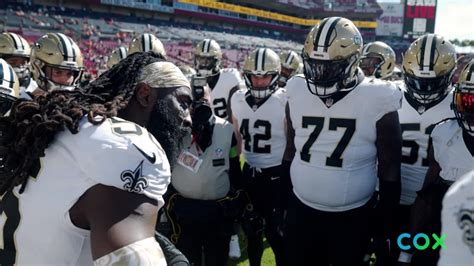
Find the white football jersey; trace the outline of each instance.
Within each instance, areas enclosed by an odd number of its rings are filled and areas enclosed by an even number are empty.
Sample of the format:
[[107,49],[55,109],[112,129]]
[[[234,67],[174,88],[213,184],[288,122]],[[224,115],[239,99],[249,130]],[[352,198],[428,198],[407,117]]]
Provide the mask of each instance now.
[[281,164],[286,145],[285,116],[285,108],[287,101],[286,89],[279,88],[266,99],[265,102],[258,107],[249,106],[246,100],[247,95],[250,96],[250,90],[239,90],[233,95],[231,100],[232,114],[237,119],[240,133],[242,137],[242,151],[247,162],[250,166],[260,168],[267,168],[280,165]]
[[[295,194],[305,204],[316,209],[326,211],[345,211],[362,206],[369,200],[374,191],[377,178],[376,167],[377,158],[376,139],[376,122],[386,114],[398,110],[401,104],[402,94],[394,85],[384,81],[365,79],[343,98],[334,103],[326,99],[326,103],[320,98],[312,94],[308,89],[304,77],[297,76],[288,82],[288,101],[292,125],[295,131],[295,141],[296,152],[291,168],[291,177]],[[326,104],[330,105],[329,109]]]
[[210,95],[211,97],[211,106],[215,115],[224,119],[228,119],[227,108],[229,96],[231,89],[237,86],[240,87],[242,80],[240,74],[237,69],[233,68],[228,68],[220,70],[220,75],[218,80],[215,86],[212,90]]
[[416,192],[421,190],[428,167],[428,150],[429,136],[435,125],[437,123],[447,118],[455,116],[453,112],[450,108],[452,101],[452,93],[450,93],[444,100],[420,114],[414,107],[407,102],[405,93],[403,99],[402,108],[398,111],[402,132],[403,139],[402,156],[401,175],[402,187],[400,204],[409,205],[413,204],[417,195]]
[[0,204],[2,212],[0,216],[0,245],[2,254],[0,264],[37,265],[92,265],[90,245],[90,231],[78,228],[70,221],[69,210],[88,189],[97,184],[111,186],[130,192],[143,194],[159,202],[159,207],[163,206],[162,196],[165,192],[170,181],[170,165],[162,148],[146,129],[135,124],[118,118],[108,119],[98,126],[91,125],[85,116],[81,121],[79,134],[74,135],[67,130],[58,134],[55,140],[45,151],[45,156],[38,162],[37,173],[31,177],[23,193],[19,194],[20,185],[4,195]]
[[432,142],[434,153],[434,157],[441,168],[440,177],[449,181],[455,181],[468,172],[474,170],[474,158],[469,151],[463,138],[462,134],[462,130],[458,123],[455,119],[452,119],[439,124],[435,126],[431,134]]
[[474,171],[472,171],[459,179],[456,183],[451,186],[445,195],[443,202],[442,213],[441,217],[442,221],[442,236],[445,235],[444,243],[446,247],[440,250],[440,259],[437,266],[470,266],[474,265],[474,180]]
[[20,98],[30,100],[32,99],[29,93],[31,93],[35,90],[38,89],[38,86],[36,82],[31,78],[28,87],[20,87]]

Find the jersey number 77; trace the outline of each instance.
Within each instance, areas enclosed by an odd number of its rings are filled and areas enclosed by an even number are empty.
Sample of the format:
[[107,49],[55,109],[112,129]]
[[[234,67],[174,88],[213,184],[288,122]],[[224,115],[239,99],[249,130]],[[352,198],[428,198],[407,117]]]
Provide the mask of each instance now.
[[[326,165],[336,167],[342,167],[343,163],[343,158],[341,158],[344,151],[351,140],[356,128],[356,119],[333,118],[329,118],[329,130],[335,131],[339,128],[345,128],[344,134],[335,148],[330,157],[326,157]],[[310,149],[317,139],[323,129],[325,117],[310,117],[304,116],[302,119],[302,127],[307,128],[310,126],[314,126],[314,130],[309,136],[308,140],[304,144],[300,153],[300,157],[302,161],[309,162],[311,158]]]

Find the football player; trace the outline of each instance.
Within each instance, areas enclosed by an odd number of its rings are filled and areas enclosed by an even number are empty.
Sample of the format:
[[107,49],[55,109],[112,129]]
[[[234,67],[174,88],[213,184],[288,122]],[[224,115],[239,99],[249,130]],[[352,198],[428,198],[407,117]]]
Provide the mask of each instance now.
[[128,51],[128,55],[131,55],[138,52],[145,52],[152,51],[156,53],[161,55],[166,58],[166,51],[163,44],[157,37],[152,34],[148,33],[144,33],[138,36],[139,37],[134,38],[130,44]]
[[296,52],[289,50],[285,50],[280,53],[281,71],[280,77],[278,81],[278,86],[282,88],[286,86],[286,82],[293,76],[295,75],[300,67],[301,61],[300,57]]
[[[400,177],[401,133],[397,111],[400,107],[402,94],[393,84],[377,79],[366,79],[358,66],[362,50],[362,36],[351,20],[339,17],[328,17],[314,27],[307,36],[303,50],[304,76],[297,75],[287,82],[288,98],[286,118],[288,122],[288,146],[285,155],[286,160],[293,160],[291,166],[291,179],[293,186],[293,193],[288,204],[286,243],[287,265],[305,265],[309,263],[320,265],[357,265],[362,263],[365,249],[369,241],[368,217],[372,205],[370,201],[373,195],[378,177],[380,194],[379,208],[383,218],[378,222],[383,224],[384,231],[377,236],[384,244],[389,237],[392,227],[392,212],[400,200]],[[388,251],[388,245],[381,247]]]
[[212,101],[211,104],[214,114],[221,118],[226,119],[232,122],[232,117],[229,113],[231,110],[229,106],[229,102],[233,93],[239,89],[242,82],[238,69],[232,68],[221,69],[222,52],[220,46],[215,40],[209,39],[205,39],[199,42],[194,49],[194,64],[198,75],[206,77],[208,85],[211,89],[211,97]]
[[[444,121],[436,125],[431,132],[430,139],[428,161],[429,167],[422,188],[419,192],[412,208],[410,223],[410,232],[412,236],[421,233],[429,234],[433,233],[440,235],[441,222],[440,218],[442,198],[451,184],[456,181],[465,174],[474,170],[474,61],[470,61],[461,73],[458,83],[453,94],[453,109],[456,118]],[[439,255],[439,249],[435,250],[427,250],[413,254],[410,250],[400,253],[399,261],[413,265],[436,265]]]
[[9,117],[0,118],[0,123],[9,130],[2,133],[11,138],[13,145],[1,145],[9,151],[6,164],[8,171],[2,171],[0,177],[0,207],[2,247],[0,254],[0,265],[26,265],[30,264],[51,265],[167,265],[162,251],[154,237],[154,232],[158,211],[163,204],[163,196],[170,181],[170,163],[174,163],[177,157],[178,143],[191,131],[186,127],[192,124],[188,108],[192,102],[190,84],[178,68],[158,55],[150,52],[131,55],[88,85],[85,91],[56,91],[46,92],[40,101],[23,101],[14,106]]
[[107,68],[109,69],[113,67],[113,66],[117,64],[122,60],[127,57],[128,53],[128,48],[123,46],[120,46],[112,51],[112,52],[108,58],[107,63]]
[[[414,41],[405,53],[403,61],[403,69],[405,81],[402,85],[404,94],[402,108],[398,111],[402,132],[403,143],[402,148],[402,156],[401,177],[402,183],[401,200],[397,209],[396,222],[396,228],[391,243],[396,243],[397,236],[408,230],[411,207],[415,200],[417,191],[421,190],[428,166],[429,135],[436,123],[453,116],[450,106],[452,102],[452,88],[451,83],[453,74],[456,68],[456,55],[454,46],[440,35],[427,34]],[[396,261],[401,250],[395,245],[393,257]]]
[[[283,212],[290,187],[289,177],[281,175],[283,171],[282,160],[286,144],[286,132],[285,107],[287,100],[286,90],[277,87],[281,66],[279,57],[273,50],[266,48],[258,48],[249,55],[244,64],[244,77],[248,90],[238,90],[232,97],[231,101],[234,129],[235,133],[241,144],[241,149],[245,159],[245,163],[243,167],[243,178],[247,183],[246,187],[255,210],[264,221],[264,227],[265,235],[274,252],[277,265],[284,265],[282,236],[279,231],[281,229]],[[248,250],[250,265],[260,265],[263,251],[263,238],[262,231],[247,225],[253,223],[247,219],[242,224],[248,238]]]
[[395,67],[396,57],[395,53],[392,48],[383,42],[377,41],[376,42],[372,42],[365,45],[362,51],[362,55],[360,61],[360,67],[363,71],[366,77],[373,78],[386,79],[391,76]]
[[447,192],[443,200],[442,215],[442,231],[441,235],[446,237],[443,241],[446,247],[441,249],[440,254],[439,266],[466,265],[471,265],[474,261],[474,232],[472,229],[474,226],[474,199],[473,195],[474,187],[474,171],[472,171],[462,177],[451,186]]
[[82,54],[77,44],[69,37],[61,33],[48,33],[40,38],[33,46],[31,56],[31,63],[32,75],[38,86],[38,88],[30,92],[30,95],[34,97],[54,90],[74,90],[81,80],[82,74],[84,70]]
[[20,84],[20,97],[29,99],[30,98],[27,92],[31,92],[37,88],[36,82],[32,79],[31,74],[29,67],[31,49],[29,44],[23,37],[19,35],[14,33],[5,32],[0,35],[0,58],[3,58],[6,62],[12,66],[19,80]]
[[13,68],[4,60],[0,58],[0,116],[5,115],[10,109],[13,103],[19,96],[19,90],[20,92],[19,85],[20,83]]

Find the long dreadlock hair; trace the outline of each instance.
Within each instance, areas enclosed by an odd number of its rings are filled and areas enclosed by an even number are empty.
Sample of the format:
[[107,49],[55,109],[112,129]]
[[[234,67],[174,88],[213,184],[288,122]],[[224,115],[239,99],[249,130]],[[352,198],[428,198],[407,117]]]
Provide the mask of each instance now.
[[[129,56],[99,77],[82,90],[74,91],[56,91],[50,92],[31,101],[19,100],[14,103],[9,116],[0,118],[0,152],[3,156],[3,166],[0,170],[0,196],[13,187],[21,184],[20,193],[24,191],[28,179],[38,164],[40,158],[44,156],[45,150],[54,139],[57,133],[67,128],[73,134],[78,133],[79,123],[82,117],[87,115],[88,121],[95,125],[101,124],[106,118],[117,116],[118,112],[126,108],[133,94],[139,76],[144,66],[156,62],[165,60],[162,56],[151,52],[137,53]],[[98,121],[97,116],[101,116],[103,118]]]

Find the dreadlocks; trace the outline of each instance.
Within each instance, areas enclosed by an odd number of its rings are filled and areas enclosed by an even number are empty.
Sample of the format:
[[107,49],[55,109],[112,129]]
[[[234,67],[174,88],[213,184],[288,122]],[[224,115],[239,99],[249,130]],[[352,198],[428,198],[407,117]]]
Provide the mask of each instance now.
[[[57,133],[67,128],[73,134],[78,133],[79,123],[83,116],[87,115],[88,121],[93,124],[97,125],[101,123],[107,118],[117,116],[118,112],[127,107],[129,101],[133,95],[137,80],[143,67],[154,62],[164,61],[163,56],[150,52],[145,53],[136,53],[124,59],[118,64],[91,83],[82,91],[53,91],[39,97],[33,101],[19,100],[13,105],[10,115],[6,117],[0,118],[0,149],[3,159],[3,166],[0,170],[0,195],[14,187],[21,184],[20,193],[24,191],[28,178],[38,166],[40,158],[44,156],[45,150],[54,139]],[[102,119],[97,119],[98,115]]]

